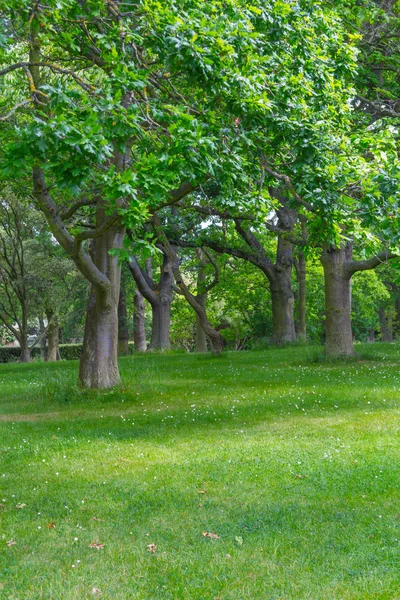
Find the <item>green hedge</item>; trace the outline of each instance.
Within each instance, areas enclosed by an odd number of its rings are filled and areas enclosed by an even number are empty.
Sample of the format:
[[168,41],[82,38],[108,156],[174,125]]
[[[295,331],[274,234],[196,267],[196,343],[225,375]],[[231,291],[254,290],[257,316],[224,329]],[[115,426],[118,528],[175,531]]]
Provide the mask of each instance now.
[[[60,345],[60,351],[61,359],[68,360],[79,359],[81,355],[82,348],[82,344],[64,344]],[[20,352],[20,347],[4,347],[0,346],[0,363],[15,362],[19,360]],[[32,360],[37,360],[41,358],[40,347],[36,346],[31,350],[31,356]]]
[[[68,360],[80,359],[82,348],[82,344],[62,344],[59,346],[61,359]],[[20,347],[4,347],[0,346],[0,363],[15,362],[19,360],[20,352]],[[31,356],[32,360],[40,359],[41,355],[40,351],[40,347],[36,346],[31,351]],[[133,350],[133,342],[129,342],[129,346],[132,353]]]

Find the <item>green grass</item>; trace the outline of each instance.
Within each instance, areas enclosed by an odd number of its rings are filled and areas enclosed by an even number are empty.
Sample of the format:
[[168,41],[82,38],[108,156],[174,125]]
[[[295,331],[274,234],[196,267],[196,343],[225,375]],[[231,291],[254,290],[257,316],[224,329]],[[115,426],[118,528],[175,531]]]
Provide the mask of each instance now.
[[[348,363],[317,361],[321,349],[305,347],[244,353],[228,353],[219,358],[197,355],[146,355],[120,360],[125,387],[101,394],[80,391],[76,388],[77,362],[0,365],[0,521],[0,598],[16,600],[82,600],[99,597],[112,600],[143,600],[396,599],[400,597],[400,419],[400,346],[378,344],[360,347],[361,358]],[[220,539],[204,538],[205,531],[220,535]],[[104,549],[89,548],[91,541],[104,544]],[[151,542],[157,546],[156,553],[146,551]]]

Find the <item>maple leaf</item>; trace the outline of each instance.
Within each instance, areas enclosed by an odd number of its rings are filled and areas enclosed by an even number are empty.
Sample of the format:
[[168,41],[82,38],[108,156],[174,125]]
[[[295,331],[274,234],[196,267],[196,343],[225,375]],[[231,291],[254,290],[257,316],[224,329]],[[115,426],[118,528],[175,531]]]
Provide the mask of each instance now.
[[153,543],[152,543],[147,546],[147,551],[151,553],[155,553],[157,549],[157,546]]
[[212,539],[220,539],[220,536],[214,533],[210,532],[203,531],[202,534],[203,536]]
[[104,549],[105,546],[106,545],[98,542],[93,541],[95,542],[91,542],[89,545],[90,548],[94,548],[100,550],[100,549]]

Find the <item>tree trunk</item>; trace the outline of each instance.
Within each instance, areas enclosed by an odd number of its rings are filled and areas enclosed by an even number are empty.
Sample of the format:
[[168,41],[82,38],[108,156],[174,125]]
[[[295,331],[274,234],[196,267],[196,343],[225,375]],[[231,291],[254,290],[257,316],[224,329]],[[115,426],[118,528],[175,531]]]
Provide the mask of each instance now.
[[150,347],[151,350],[168,350],[171,348],[170,339],[170,317],[173,294],[174,279],[169,258],[165,252],[163,255],[163,264],[161,265],[159,282],[153,291],[153,295],[148,298],[152,309],[152,331]]
[[125,290],[123,286],[121,286],[118,307],[118,351],[119,355],[124,356],[129,354],[129,333],[127,315],[126,301]]
[[[200,260],[197,281],[197,288],[198,292],[196,297],[198,302],[204,309],[206,312],[207,295],[204,291],[204,288],[206,280],[206,276],[204,254],[199,248],[196,253]],[[195,350],[199,353],[204,353],[208,352],[207,337],[205,332],[201,324],[201,320],[197,312],[196,315],[196,343]]]
[[400,335],[400,295],[397,295],[395,301],[395,308],[396,314],[395,318],[396,324],[395,331],[396,329],[396,336],[399,337]]
[[[124,228],[112,226],[103,234],[93,241],[91,252],[93,261],[101,272],[105,274],[110,282],[110,286],[106,292],[96,286],[92,286],[90,294],[87,312],[82,353],[79,372],[79,380],[83,387],[94,388],[107,388],[120,384],[120,377],[118,367],[118,304],[119,300],[121,267],[118,263],[118,258],[109,254],[110,249],[121,248],[124,236]],[[104,211],[100,209],[97,213],[97,227],[100,227],[106,218]]]
[[375,341],[375,330],[374,328],[370,328],[369,330],[368,341],[372,343]]
[[387,341],[389,342],[393,342],[393,316],[392,311],[390,308],[387,315]]
[[[41,357],[44,362],[46,362],[47,360],[46,334],[41,337],[40,343]],[[42,316],[39,316],[39,328],[40,334],[44,334],[43,333],[45,329],[44,321]]]
[[354,355],[354,350],[351,323],[351,277],[346,268],[347,264],[352,260],[352,250],[350,244],[340,249],[334,248],[329,248],[322,253],[321,261],[324,269],[325,283],[326,332],[326,336],[325,353],[330,357],[350,356]]
[[153,302],[151,306],[152,310],[152,331],[150,347],[151,350],[169,350],[171,346],[170,341],[170,313],[171,309],[172,295],[161,293],[157,302]]
[[299,341],[306,341],[307,337],[306,332],[306,262],[304,254],[302,251],[299,251],[298,258],[298,266],[297,273],[299,294],[298,307],[298,319],[299,321],[298,334],[297,336]]
[[386,334],[387,336],[386,327],[386,311],[384,307],[381,307],[378,312],[380,324],[381,340],[382,342],[386,341]]
[[287,342],[294,342],[296,338],[294,318],[294,296],[292,288],[291,281],[293,258],[293,249],[292,244],[280,236],[278,239],[277,260],[274,266],[274,274],[270,281],[270,288],[271,294],[273,323],[272,340],[273,344],[281,345]]
[[379,309],[379,315],[381,335],[381,342],[389,342],[393,341],[393,329],[392,316],[391,311],[387,312],[384,306]]
[[26,362],[30,362],[31,358],[30,350],[29,348],[27,336],[27,332],[21,332],[20,347],[20,351],[19,362],[25,363]]
[[143,296],[137,289],[134,296],[134,347],[136,352],[145,352],[147,348],[145,329],[145,302]]
[[47,316],[48,322],[50,323],[47,336],[48,338],[48,343],[47,360],[50,362],[54,362],[58,360],[59,354],[59,327],[57,318],[53,317],[52,313],[48,313]]
[[196,342],[195,351],[199,353],[204,353],[208,352],[207,339],[206,334],[201,324],[201,321],[198,314],[196,312]]

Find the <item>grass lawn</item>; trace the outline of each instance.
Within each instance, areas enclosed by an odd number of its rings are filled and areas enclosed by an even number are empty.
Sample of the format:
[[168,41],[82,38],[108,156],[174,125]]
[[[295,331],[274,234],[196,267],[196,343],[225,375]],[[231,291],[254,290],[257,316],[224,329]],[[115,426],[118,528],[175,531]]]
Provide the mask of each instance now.
[[96,597],[113,600],[143,600],[396,599],[400,598],[400,345],[378,344],[359,347],[361,358],[348,364],[319,362],[315,358],[321,350],[307,347],[226,354],[219,358],[197,355],[144,355],[120,360],[125,387],[100,394],[79,391],[75,386],[78,363],[0,365],[0,598],[12,600],[83,600]]

